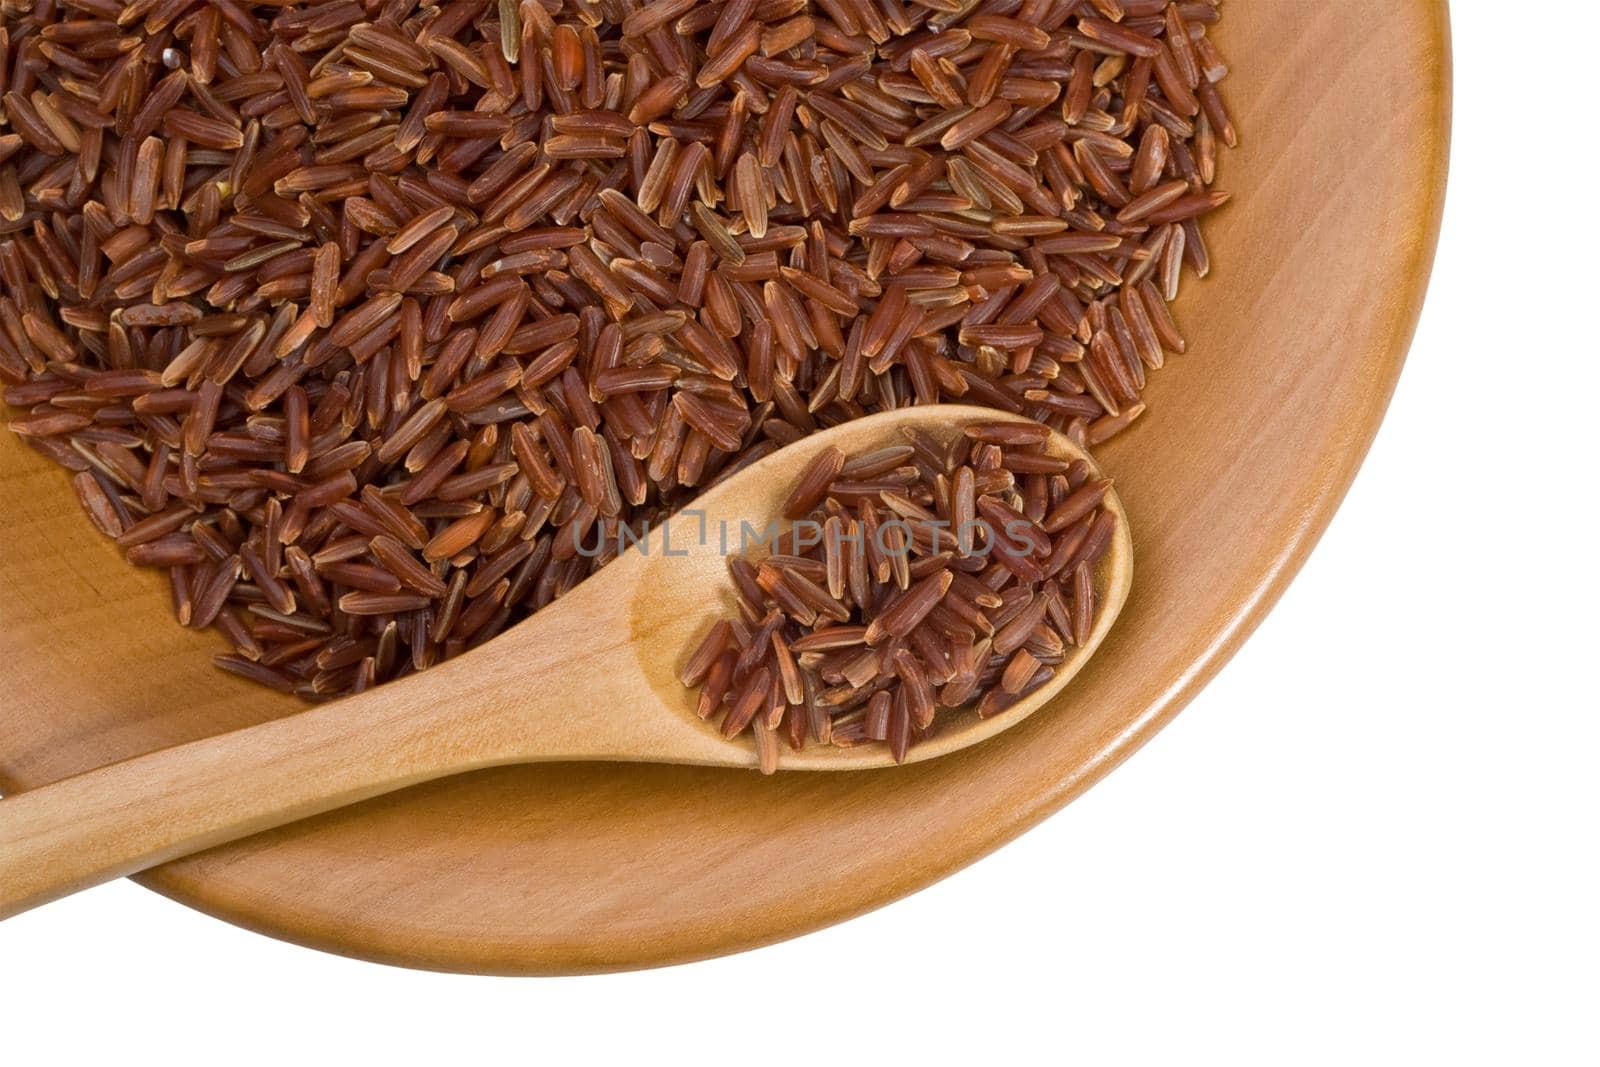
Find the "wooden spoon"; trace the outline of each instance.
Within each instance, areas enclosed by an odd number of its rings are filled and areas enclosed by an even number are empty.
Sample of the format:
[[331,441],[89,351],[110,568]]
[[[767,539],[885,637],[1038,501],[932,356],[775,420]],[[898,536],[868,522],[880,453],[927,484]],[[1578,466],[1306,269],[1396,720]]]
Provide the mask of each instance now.
[[[680,685],[677,672],[713,620],[731,615],[734,601],[723,557],[739,550],[741,521],[759,531],[780,515],[788,492],[813,456],[831,444],[849,455],[905,441],[901,431],[914,428],[942,436],[971,423],[1013,418],[989,409],[944,405],[898,409],[853,421],[789,445],[702,494],[693,505],[550,606],[472,652],[380,688],[264,724],[136,757],[0,801],[0,919],[72,892],[287,823],[432,779],[500,764],[563,760],[637,761],[753,768],[758,760],[749,742],[727,740],[693,713],[696,693]],[[1100,609],[1089,641],[1073,649],[1048,684],[991,719],[970,716],[910,750],[910,762],[966,748],[1022,720],[1060,691],[1096,650],[1124,604],[1131,578],[1132,551],[1126,515],[1113,492],[1103,502],[1118,518],[1116,535],[1099,571]],[[782,751],[780,769],[853,770],[894,766],[886,745]],[[1058,433],[1044,447],[1054,455],[1079,458],[1082,451]]]

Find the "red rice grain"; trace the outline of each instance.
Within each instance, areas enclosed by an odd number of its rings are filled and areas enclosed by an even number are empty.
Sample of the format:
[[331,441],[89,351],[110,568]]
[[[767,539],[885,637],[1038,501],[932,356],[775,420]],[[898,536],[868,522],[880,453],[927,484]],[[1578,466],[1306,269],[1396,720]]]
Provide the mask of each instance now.
[[[1210,270],[1201,220],[1227,199],[1211,185],[1238,131],[1217,86],[1229,69],[1211,39],[1220,0],[952,3],[635,0],[261,4],[0,4],[0,387],[20,439],[67,468],[89,519],[136,563],[166,569],[181,624],[217,627],[233,649],[219,666],[308,700],[325,700],[447,660],[541,608],[616,554],[580,555],[577,543],[614,545],[772,449],[869,412],[950,400],[998,407],[1094,446],[1138,419],[1145,376],[1186,347],[1168,307],[1188,271]],[[765,681],[727,664],[741,633],[695,666],[706,716],[735,704],[769,767],[780,742],[888,743],[897,754],[928,732],[926,699],[997,710],[1051,666],[1052,641],[1029,636],[1007,657],[1009,610],[969,585],[986,574],[1001,592],[1057,584],[1042,621],[1067,643],[1079,632],[1078,573],[1109,540],[1095,483],[1039,466],[1031,430],[997,429],[945,456],[906,446],[852,459],[829,457],[790,510],[828,510],[826,558],[746,575],[745,598],[786,615],[759,652]],[[1053,546],[1047,561],[1000,547],[982,569],[940,563],[915,532],[906,557],[860,544],[895,518],[984,515],[983,500],[1025,516]],[[958,561],[979,546],[960,539],[945,548]]]
[[[837,449],[826,449],[799,475],[786,514],[819,527],[822,536],[785,535],[759,565],[740,555],[728,560],[741,617],[716,621],[679,671],[685,686],[702,685],[696,709],[703,719],[718,716],[724,737],[753,728],[762,771],[772,773],[778,762],[764,729],[776,729],[795,751],[809,742],[840,745],[886,742],[897,762],[954,716],[996,714],[1048,681],[1071,647],[1088,641],[1097,609],[1096,569],[1110,545],[1116,517],[1102,506],[1110,481],[1091,478],[1087,463],[1042,463],[1046,456],[1011,446],[1038,446],[1051,431],[1039,423],[999,422],[974,425],[945,442],[912,432],[909,445],[846,459]],[[847,478],[845,471],[891,474],[874,493]],[[770,711],[764,719],[755,714],[770,692]]]

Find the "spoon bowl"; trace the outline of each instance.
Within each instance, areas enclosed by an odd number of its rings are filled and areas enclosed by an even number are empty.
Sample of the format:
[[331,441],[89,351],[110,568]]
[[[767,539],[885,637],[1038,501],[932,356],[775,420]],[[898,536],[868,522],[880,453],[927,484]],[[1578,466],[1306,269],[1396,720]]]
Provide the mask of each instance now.
[[[604,598],[626,581],[633,585],[625,620],[617,631],[631,633],[628,645],[638,672],[675,724],[691,723],[698,737],[711,737],[717,747],[703,759],[684,749],[680,758],[663,759],[663,748],[609,758],[636,758],[650,761],[756,766],[756,754],[746,742],[725,740],[693,713],[698,691],[683,687],[677,676],[686,659],[715,620],[736,616],[734,589],[727,576],[726,557],[741,550],[739,523],[748,518],[754,526],[781,513],[787,495],[807,465],[830,445],[849,455],[903,442],[902,432],[913,430],[944,438],[975,422],[1028,421],[990,409],[959,404],[907,408],[865,417],[797,441],[702,494],[691,505],[601,572],[612,580],[601,585],[591,578],[561,602],[593,586]],[[1128,595],[1132,576],[1132,544],[1127,516],[1113,489],[1102,504],[1117,520],[1113,542],[1096,573],[1097,613],[1089,641],[1071,650],[1047,683],[998,714],[982,720],[968,713],[952,714],[937,734],[911,747],[904,762],[917,762],[958,751],[1007,729],[1045,705],[1087,663],[1112,626]],[[874,744],[845,748],[811,745],[797,752],[782,745],[778,765],[781,770],[857,770],[895,766],[887,746]],[[1093,461],[1066,436],[1055,432],[1041,448],[1055,457]],[[634,740],[658,740],[634,733]]]
[[[678,672],[707,628],[735,608],[725,564],[746,525],[762,531],[780,515],[791,488],[817,453],[832,445],[848,455],[903,441],[909,429],[946,436],[970,424],[1017,418],[974,406],[909,407],[856,420],[792,443],[714,486],[560,600],[478,648],[420,674],[285,718],[113,764],[0,802],[0,919],[86,887],[248,835],[432,779],[496,765],[560,760],[653,762],[752,768],[759,762],[751,744],[726,739],[694,714],[695,693],[681,685]],[[1126,514],[1113,491],[1101,504],[1117,517],[1115,536],[1095,575],[1100,608],[1089,640],[1072,649],[1047,683],[993,718],[968,715],[910,750],[908,761],[930,759],[977,743],[1021,721],[1056,695],[1093,655],[1124,605],[1131,580],[1132,550]],[[782,751],[778,768],[786,770],[861,770],[895,765],[886,745]],[[1058,457],[1088,459],[1068,438],[1054,433],[1043,447]]]

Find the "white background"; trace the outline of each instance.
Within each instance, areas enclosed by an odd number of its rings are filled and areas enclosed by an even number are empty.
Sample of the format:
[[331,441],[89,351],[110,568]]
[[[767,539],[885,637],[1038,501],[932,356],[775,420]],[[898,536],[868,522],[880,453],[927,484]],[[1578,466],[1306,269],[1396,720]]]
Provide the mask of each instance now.
[[1597,225],[1577,215],[1594,197],[1593,68],[1576,44],[1600,31],[1600,10],[1578,0],[1539,5],[1540,43],[1510,35],[1506,5],[1457,0],[1454,152],[1447,215],[1427,308],[1393,406],[1358,482],[1308,566],[1245,649],[1167,731],[1087,796],[994,856],[910,899],[830,930],[741,956],[652,972],[569,980],[488,979],[415,973],[327,956],[232,929],[122,882],[0,924],[0,1063],[95,1061],[100,1058],[241,1064],[362,1054],[364,1060],[650,1058],[691,1047],[695,1062],[742,1058],[782,1063],[912,1053],[931,1062],[1246,1063],[1600,1063],[1600,883],[1595,874],[1600,788],[1594,549]]

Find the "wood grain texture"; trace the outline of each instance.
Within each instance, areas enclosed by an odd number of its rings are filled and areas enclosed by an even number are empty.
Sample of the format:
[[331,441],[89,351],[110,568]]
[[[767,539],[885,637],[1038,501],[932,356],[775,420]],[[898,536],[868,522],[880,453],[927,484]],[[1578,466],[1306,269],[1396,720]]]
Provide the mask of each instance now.
[[[945,441],[971,423],[1027,420],[971,406],[938,405],[900,409],[862,418],[792,443],[701,494],[693,507],[654,527],[642,546],[630,549],[561,599],[480,647],[420,674],[310,710],[123,761],[0,800],[0,919],[102,882],[367,799],[446,776],[510,764],[581,760],[686,764],[751,769],[759,762],[749,739],[730,743],[694,713],[697,694],[679,682],[683,665],[714,622],[738,614],[724,559],[747,537],[777,536],[787,496],[819,454],[830,447],[850,457],[905,442],[907,430]],[[1097,613],[1091,633],[1057,665],[1049,681],[996,716],[953,715],[936,735],[912,748],[908,763],[943,756],[995,736],[1047,705],[1093,657],[1114,624],[1131,590],[1132,544],[1127,516],[1113,489],[1099,503],[1118,520],[1107,551],[1095,569]],[[779,770],[855,771],[896,767],[887,745],[814,746],[778,754]],[[105,658],[118,658],[128,641],[114,614],[96,635]],[[1041,448],[1064,461],[1092,462],[1079,447],[1057,432]],[[751,545],[758,555],[774,544]]]
[[[1060,702],[1000,738],[950,758],[885,772],[777,777],[703,768],[560,764],[491,770],[415,788],[164,867],[144,877],[154,889],[252,929],[333,951],[411,966],[499,973],[562,973],[664,964],[756,946],[842,920],[917,889],[990,851],[1069,802],[1173,717],[1264,616],[1327,524],[1362,460],[1392,391],[1420,308],[1435,241],[1448,153],[1449,73],[1446,8],[1442,0],[1231,1],[1217,35],[1234,69],[1225,86],[1244,144],[1222,159],[1220,185],[1236,197],[1206,229],[1216,268],[1204,283],[1188,282],[1176,311],[1191,347],[1151,379],[1148,415],[1101,453],[1139,533],[1139,580],[1114,634]],[[0,709],[0,789],[38,785],[118,758],[288,713],[294,705],[210,668],[211,639],[172,626],[155,578],[123,565],[78,514],[65,480],[19,444],[0,443],[0,521],[11,556],[0,572],[0,654],[9,688]],[[71,634],[116,622],[130,635],[125,653],[110,661],[98,644]]]

